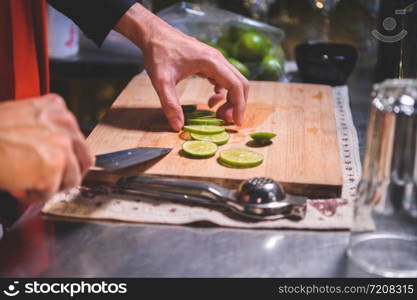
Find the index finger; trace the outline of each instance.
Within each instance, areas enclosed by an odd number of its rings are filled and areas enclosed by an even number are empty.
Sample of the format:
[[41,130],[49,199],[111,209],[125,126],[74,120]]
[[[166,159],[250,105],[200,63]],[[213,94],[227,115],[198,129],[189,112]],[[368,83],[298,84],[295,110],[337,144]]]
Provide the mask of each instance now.
[[162,109],[172,128],[176,131],[180,131],[184,124],[184,118],[182,109],[176,94],[175,87],[175,83],[169,80],[161,80],[157,82],[152,81],[154,87],[159,97],[161,103]]
[[230,70],[226,64],[217,62],[218,63],[212,63],[208,65],[206,70],[203,73],[212,78],[215,82],[223,87],[228,90],[226,100],[233,105],[233,117],[236,124],[240,126],[243,122],[245,107],[246,102],[245,97],[244,87],[240,79]]
[[245,76],[233,65],[228,61],[225,59],[223,59],[224,63],[226,63],[230,69],[240,80],[242,82],[244,94],[246,104],[248,100],[249,88],[249,83]]

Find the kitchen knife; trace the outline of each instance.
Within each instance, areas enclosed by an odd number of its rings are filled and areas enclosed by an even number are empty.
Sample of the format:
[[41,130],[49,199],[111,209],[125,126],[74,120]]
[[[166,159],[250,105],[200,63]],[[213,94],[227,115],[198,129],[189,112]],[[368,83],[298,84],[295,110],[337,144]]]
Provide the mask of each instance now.
[[169,148],[145,147],[138,147],[119,151],[96,155],[96,161],[95,165],[102,168],[107,171],[113,171],[124,168],[134,165],[142,163],[165,155],[173,149]]

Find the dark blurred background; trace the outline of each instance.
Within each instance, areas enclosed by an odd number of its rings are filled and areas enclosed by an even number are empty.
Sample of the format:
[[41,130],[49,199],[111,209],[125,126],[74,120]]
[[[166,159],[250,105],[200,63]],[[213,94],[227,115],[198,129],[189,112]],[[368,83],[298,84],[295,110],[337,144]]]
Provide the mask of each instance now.
[[[228,0],[201,0],[192,2],[215,6],[274,25],[284,30],[286,35],[282,45],[285,50],[287,61],[294,61],[294,46],[306,41],[329,41],[349,44],[355,46],[359,53],[359,59],[354,72],[349,81],[349,85],[355,85],[355,89],[351,93],[352,101],[360,101],[361,112],[367,115],[367,101],[365,95],[369,95],[372,79],[372,70],[376,62],[377,42],[371,35],[371,30],[376,27],[379,0]],[[80,33],[79,38],[79,49],[77,54],[64,57],[55,56],[50,58],[52,85],[52,90],[64,96],[70,108],[78,118],[83,131],[87,135],[121,91],[133,76],[143,71],[143,60],[140,51],[133,45],[114,33],[110,34],[101,49],[96,46]],[[181,1],[167,0],[143,0],[143,4],[155,13]],[[355,124],[360,127],[365,124]]]

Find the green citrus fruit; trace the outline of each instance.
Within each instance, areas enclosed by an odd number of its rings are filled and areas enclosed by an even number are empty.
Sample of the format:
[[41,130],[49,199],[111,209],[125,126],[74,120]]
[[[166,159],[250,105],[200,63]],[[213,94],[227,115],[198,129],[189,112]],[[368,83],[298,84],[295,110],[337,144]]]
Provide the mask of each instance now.
[[225,131],[225,128],[220,126],[212,125],[187,125],[182,128],[186,131],[193,133],[202,134],[207,134],[205,135],[212,134],[218,134]]
[[231,25],[229,28],[228,35],[229,39],[233,42],[237,42],[240,38],[244,34],[253,30],[252,28],[246,25],[242,24],[237,24],[235,25]]
[[217,134],[207,135],[192,133],[190,134],[192,139],[196,140],[213,142],[214,143],[218,145],[223,145],[227,143],[230,137],[228,133],[224,132]]
[[205,141],[187,141],[183,143],[182,148],[183,151],[190,156],[198,158],[202,158],[209,157],[213,156],[217,151],[218,148],[217,145],[211,142]]
[[253,32],[247,32],[242,35],[237,42],[234,51],[235,57],[241,61],[246,62],[250,61],[253,62],[257,61],[261,61],[265,54],[267,54],[270,48],[271,41],[264,35],[259,33]]
[[271,47],[268,53],[268,55],[269,55],[275,58],[281,62],[283,63],[285,60],[285,53],[283,47],[279,45],[273,45],[275,46]]
[[250,72],[247,66],[239,61],[233,58],[228,58],[227,60],[243,75],[247,78],[249,77],[250,73]]
[[217,42],[217,46],[226,51],[229,56],[232,55],[233,42],[228,34],[224,34],[219,38]]
[[275,133],[267,132],[258,132],[250,134],[250,136],[256,143],[263,144],[268,144],[272,138],[276,137],[276,135]]
[[204,43],[216,49],[220,52],[221,52],[224,57],[228,57],[228,54],[226,50],[217,44],[213,42],[207,41],[204,42]]
[[208,118],[215,118],[216,116],[216,112],[205,110],[199,110],[189,113],[185,113],[185,118],[188,119]]
[[197,106],[193,104],[191,105],[181,105],[182,109],[184,113],[190,113],[195,111],[197,107]]
[[275,133],[267,132],[258,132],[250,134],[250,137],[255,140],[265,140],[265,139],[269,140],[275,137],[276,135]]
[[221,152],[220,153],[219,159],[221,163],[229,167],[240,168],[246,168],[258,166],[262,163],[264,158],[262,154],[250,150],[242,149],[229,149]]
[[195,119],[186,119],[186,124],[189,125],[221,125],[225,122],[221,119],[213,118],[199,118]]
[[273,57],[268,55],[263,59],[260,67],[261,71],[257,77],[257,79],[262,80],[272,81],[276,81],[280,79],[280,78],[284,73],[284,67],[282,62],[281,62],[277,59]]

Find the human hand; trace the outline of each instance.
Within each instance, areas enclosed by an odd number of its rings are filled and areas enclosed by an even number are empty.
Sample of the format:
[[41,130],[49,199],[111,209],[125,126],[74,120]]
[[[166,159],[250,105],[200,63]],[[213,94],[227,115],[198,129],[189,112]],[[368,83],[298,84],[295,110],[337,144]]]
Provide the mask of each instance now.
[[80,184],[83,176],[94,161],[94,157],[87,148],[84,138],[79,129],[75,118],[67,109],[64,102],[60,96],[52,94],[41,97],[19,101],[12,101],[0,102],[0,189],[8,191],[14,195],[27,200],[34,200],[45,201],[56,192],[67,190]]
[[139,4],[134,4],[126,13],[116,25],[115,29],[126,36],[142,49],[145,60],[145,68],[160,99],[162,108],[172,128],[178,131],[184,126],[184,118],[181,106],[175,92],[175,87],[178,82],[191,75],[197,74],[208,79],[214,86],[214,95],[208,100],[211,108],[226,98],[226,103],[220,106],[217,112],[217,116],[229,122],[233,121],[238,125],[242,125],[249,88],[249,84],[245,77],[233,66],[227,61],[219,51],[182,33],[166,23],[148,11]]

